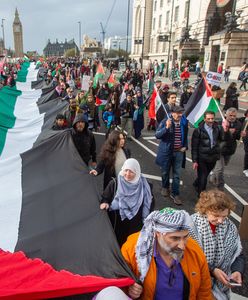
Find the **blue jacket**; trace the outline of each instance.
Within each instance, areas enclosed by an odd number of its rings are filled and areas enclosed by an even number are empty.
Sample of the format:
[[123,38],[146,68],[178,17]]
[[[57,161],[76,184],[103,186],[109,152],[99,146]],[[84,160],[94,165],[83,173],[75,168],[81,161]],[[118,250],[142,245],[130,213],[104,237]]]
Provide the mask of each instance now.
[[[166,122],[168,118],[167,117],[161,121],[157,129],[155,134],[156,138],[161,140],[158,149],[158,151],[156,159],[156,163],[160,166],[162,167],[166,159],[170,159],[173,155],[174,147],[175,129],[175,125],[172,119],[172,125],[171,127],[167,129],[166,126]],[[183,115],[180,121],[181,135],[181,141],[182,147],[184,147],[188,148],[188,138],[187,140],[188,132],[188,121],[184,115]],[[184,163],[185,165],[185,161],[184,159]]]

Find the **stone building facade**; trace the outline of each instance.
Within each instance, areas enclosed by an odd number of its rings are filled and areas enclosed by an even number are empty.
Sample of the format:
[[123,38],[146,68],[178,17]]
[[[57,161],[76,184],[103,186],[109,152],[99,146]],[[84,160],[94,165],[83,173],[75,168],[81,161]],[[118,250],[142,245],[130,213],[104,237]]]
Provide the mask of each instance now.
[[49,39],[47,43],[47,44],[43,50],[43,52],[44,56],[48,57],[55,56],[59,57],[64,56],[64,55],[66,51],[71,49],[75,49],[76,53],[79,53],[79,51],[78,47],[73,39],[69,41],[68,42],[65,38],[65,42],[59,42],[57,38],[55,43],[52,43]]
[[24,52],[23,51],[23,33],[22,24],[20,20],[19,15],[17,8],[16,8],[14,21],[13,23],[13,27],[14,45],[15,57],[23,57]]
[[[226,18],[225,14],[232,11],[235,0],[229,0],[225,6],[221,7],[217,6],[216,0],[135,0],[133,7],[132,49],[131,57],[140,61],[142,57],[145,65],[150,60],[154,61],[155,59],[159,62],[163,60],[171,66],[176,59],[180,64],[184,57],[189,57],[193,55],[198,56],[200,60],[209,59],[212,51],[216,51],[211,45],[211,38],[217,35],[219,40],[227,38],[225,31]],[[236,0],[236,13],[242,10],[238,22],[241,24],[239,28],[248,30],[248,0]],[[248,54],[244,49],[246,44],[248,50],[248,42],[245,34],[239,34],[236,39],[242,39],[241,45],[243,44],[241,52],[237,54],[238,58],[234,61],[229,61],[230,66],[240,65],[242,60],[248,59]],[[222,49],[219,49],[215,55],[215,63],[210,64],[206,62],[205,67],[216,68],[216,65],[224,58]],[[210,49],[206,57],[206,48],[210,43]],[[225,57],[228,57],[227,52]]]

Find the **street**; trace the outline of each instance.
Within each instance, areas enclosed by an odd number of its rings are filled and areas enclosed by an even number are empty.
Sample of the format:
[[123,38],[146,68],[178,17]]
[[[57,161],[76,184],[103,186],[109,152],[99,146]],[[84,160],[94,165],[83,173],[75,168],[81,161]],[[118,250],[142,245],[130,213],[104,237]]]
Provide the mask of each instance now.
[[[190,150],[187,151],[187,159],[186,168],[183,170],[181,180],[181,191],[180,196],[183,201],[183,206],[176,206],[170,198],[166,198],[160,195],[161,185],[161,176],[159,167],[155,163],[155,158],[159,142],[154,136],[154,132],[145,130],[142,132],[143,136],[138,140],[132,138],[132,141],[127,141],[127,146],[131,151],[131,155],[139,161],[141,166],[141,170],[144,175],[153,185],[153,192],[155,199],[155,209],[161,209],[165,207],[171,207],[179,209],[184,209],[190,213],[194,213],[194,207],[197,201],[197,196],[193,187],[192,184],[196,175],[195,171],[192,170],[191,155]],[[248,178],[243,175],[242,170],[244,153],[242,144],[240,144],[225,171],[225,177],[226,183],[225,190],[231,194],[237,206],[236,211],[231,213],[231,218],[238,227],[242,216],[243,205],[247,204],[247,188]],[[246,274],[244,277],[244,282],[242,288],[233,289],[234,292],[247,297],[248,295],[248,268],[246,268]],[[100,148],[105,138],[104,133],[95,133],[97,145],[97,152],[99,153]],[[102,187],[103,178],[102,175],[96,178],[99,187]],[[248,243],[243,242],[244,251],[247,257],[248,253]],[[193,129],[190,129],[189,138],[189,142],[190,142]],[[208,187],[211,187],[210,183]]]

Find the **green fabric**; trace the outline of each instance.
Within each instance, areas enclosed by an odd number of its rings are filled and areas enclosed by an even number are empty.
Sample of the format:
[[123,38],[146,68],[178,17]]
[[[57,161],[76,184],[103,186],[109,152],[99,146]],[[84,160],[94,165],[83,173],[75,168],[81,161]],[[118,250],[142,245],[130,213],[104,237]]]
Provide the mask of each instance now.
[[28,73],[28,69],[30,65],[30,62],[27,61],[25,62],[21,65],[21,69],[22,70],[18,71],[17,76],[17,81],[20,82],[26,82],[26,78]]
[[[206,111],[211,111],[215,113],[218,111],[218,108],[216,103],[214,99],[215,98],[211,98],[209,105]],[[195,124],[194,122],[194,127],[197,128],[198,128],[199,124],[204,120],[204,115],[202,115],[202,116]]]
[[0,156],[2,152],[5,144],[5,143],[7,132],[9,128],[13,128],[15,124],[16,119],[14,115],[14,110],[17,98],[17,97],[21,95],[21,91],[17,90],[16,87],[12,87],[4,86],[0,91]]
[[97,73],[94,78],[93,88],[96,88],[98,83],[99,79],[103,79],[104,78],[104,74],[100,73]]
[[[5,86],[0,90],[0,156],[2,152],[5,144],[5,143],[8,130],[14,127],[16,118],[15,119],[14,112],[15,106],[17,99],[17,97],[21,95],[23,93],[15,88],[17,87],[15,86],[13,87]],[[28,73],[28,69],[30,65],[30,62],[25,62],[21,65],[21,69],[22,70],[18,71],[17,77],[17,81],[22,82],[26,82],[26,78]]]

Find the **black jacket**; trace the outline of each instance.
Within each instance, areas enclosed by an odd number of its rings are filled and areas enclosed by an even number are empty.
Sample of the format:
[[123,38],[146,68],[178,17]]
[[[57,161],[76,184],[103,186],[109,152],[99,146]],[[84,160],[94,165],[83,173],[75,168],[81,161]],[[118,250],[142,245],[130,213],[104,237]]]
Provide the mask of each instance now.
[[121,116],[125,118],[133,118],[133,116],[135,109],[134,105],[135,105],[134,101],[129,102],[125,99],[120,105],[119,107],[121,112]]
[[237,146],[237,140],[241,139],[240,138],[241,128],[242,127],[241,123],[237,120],[235,122],[231,123],[230,124],[230,128],[235,128],[235,132],[233,134],[230,132],[225,136],[227,137],[225,141],[221,142],[220,146],[221,148],[221,153],[223,156],[232,155],[235,153]]
[[195,162],[199,163],[200,160],[211,163],[216,162],[219,158],[220,160],[220,142],[225,141],[229,134],[224,132],[223,128],[216,123],[213,124],[213,135],[214,145],[211,149],[211,142],[208,134],[204,127],[205,122],[201,122],[198,128],[195,129],[192,136],[191,150],[192,154],[192,158],[193,162]]
[[[75,145],[80,155],[84,162],[85,162],[87,166],[91,158],[93,162],[96,162],[96,145],[94,136],[92,132],[88,130],[88,123],[84,115],[78,114],[75,119],[73,124],[73,128],[71,130],[72,137]],[[75,127],[75,124],[80,121],[82,121],[85,123],[85,127],[83,131],[82,132],[78,132]]]
[[[97,165],[96,172],[97,170],[98,175],[100,175],[104,170],[104,179],[103,188],[105,189],[112,178],[116,178],[116,175],[119,175],[117,174],[115,174],[115,170],[114,165],[112,169],[111,167],[106,165],[104,161],[105,160],[101,160]],[[131,153],[129,149],[123,148],[122,148],[124,152],[127,159],[131,157]]]

